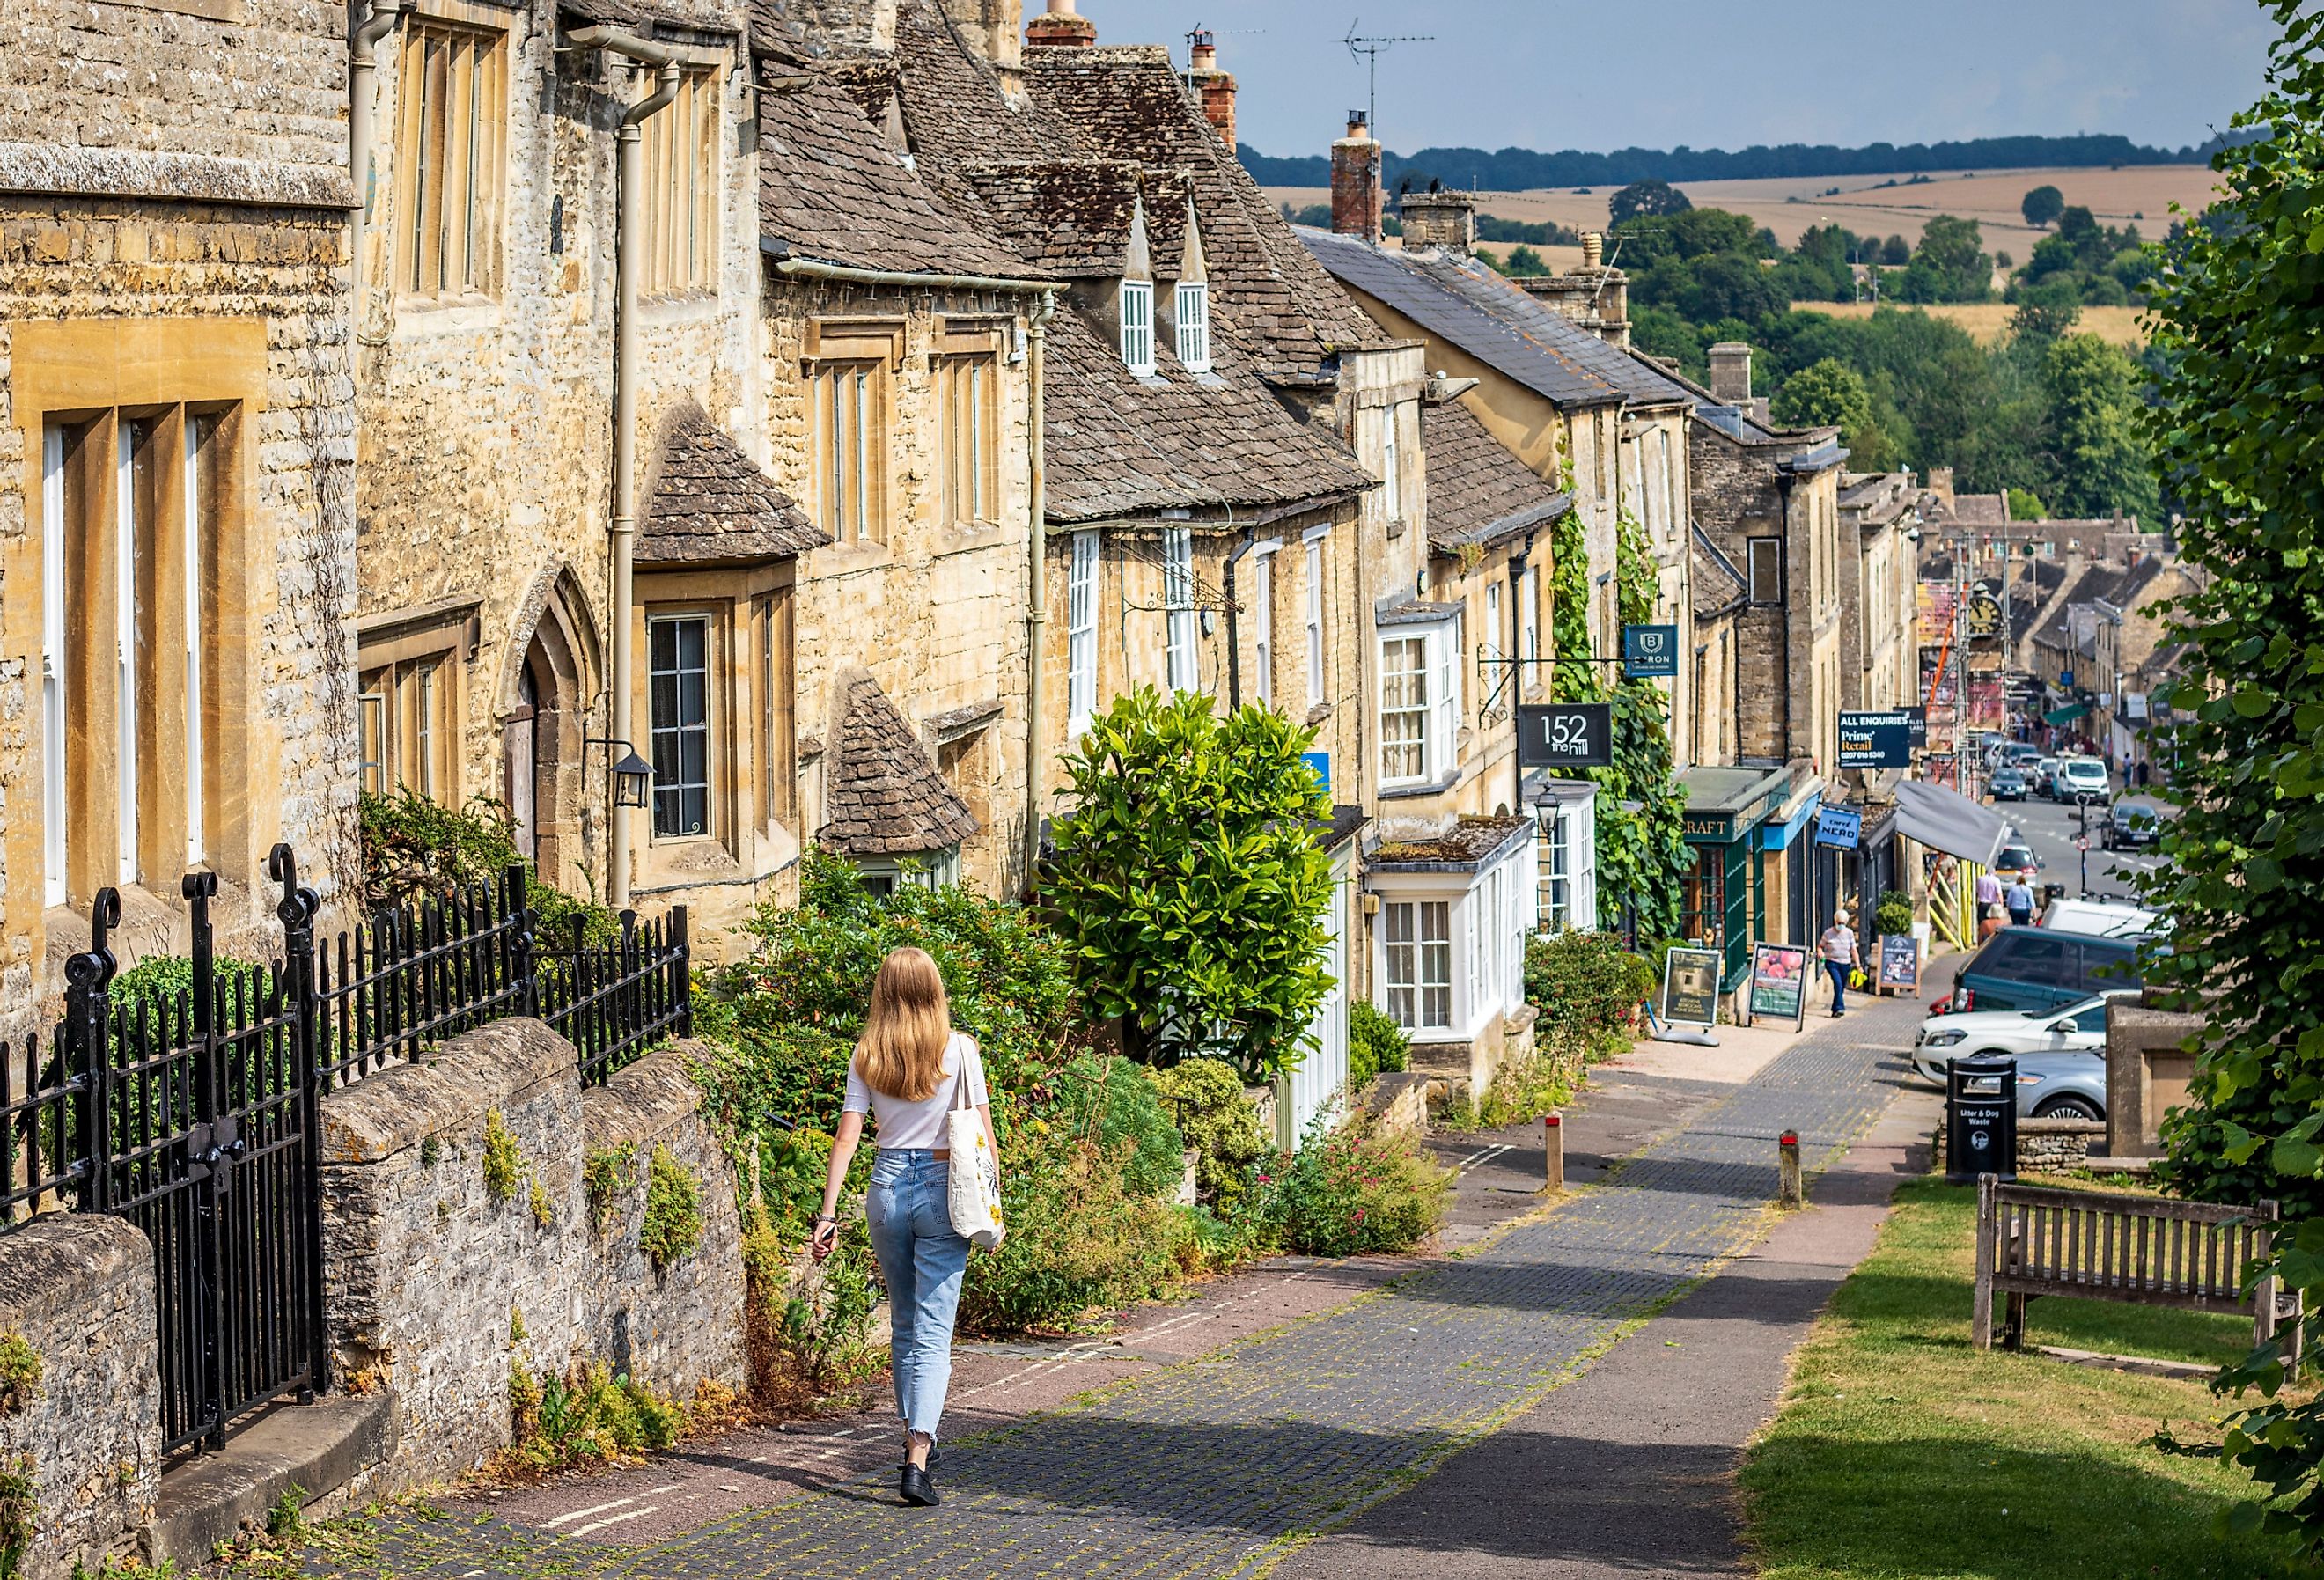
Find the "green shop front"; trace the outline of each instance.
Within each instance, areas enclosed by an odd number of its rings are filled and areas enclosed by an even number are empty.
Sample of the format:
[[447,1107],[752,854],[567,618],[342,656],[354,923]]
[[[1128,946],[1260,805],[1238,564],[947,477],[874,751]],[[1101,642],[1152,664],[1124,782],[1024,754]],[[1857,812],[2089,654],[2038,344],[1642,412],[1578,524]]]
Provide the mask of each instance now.
[[1677,778],[1686,798],[1683,836],[1696,856],[1694,869],[1683,879],[1681,929],[1686,939],[1720,953],[1722,992],[1738,988],[1748,972],[1751,944],[1764,934],[1768,908],[1766,832],[1794,798],[1794,776],[1791,768],[1698,767],[1683,770]]

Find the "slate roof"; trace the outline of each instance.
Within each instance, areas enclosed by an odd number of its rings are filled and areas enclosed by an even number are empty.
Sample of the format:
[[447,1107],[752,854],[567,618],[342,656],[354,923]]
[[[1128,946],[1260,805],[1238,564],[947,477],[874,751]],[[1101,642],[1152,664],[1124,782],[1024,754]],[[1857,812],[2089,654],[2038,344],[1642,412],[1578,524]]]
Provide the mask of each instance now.
[[939,852],[957,845],[978,832],[978,822],[965,802],[941,776],[907,722],[869,675],[859,675],[848,683],[825,769],[826,821],[818,836],[824,844],[850,855],[904,855]]
[[1372,299],[1526,388],[1562,406],[1599,407],[1621,401],[1622,392],[1578,361],[1568,347],[1521,330],[1404,254],[1373,246],[1361,239],[1301,226],[1297,236],[1323,266],[1345,286]]
[[1635,406],[1694,405],[1695,397],[1661,369],[1560,313],[1479,258],[1439,247],[1400,254],[1416,270],[1454,291],[1497,319],[1549,347],[1618,391]]
[[849,91],[815,72],[799,72],[761,90],[760,110],[761,226],[762,234],[797,255],[867,269],[1044,279],[1043,272],[942,206],[876,129]]
[[654,32],[676,29],[733,35],[742,31],[732,18],[730,7],[701,2],[685,5],[673,0],[559,0],[558,12],[584,24],[599,24],[622,28],[650,38]]
[[1494,439],[1468,407],[1455,401],[1424,405],[1422,421],[1427,467],[1429,541],[1437,551],[1450,553],[1465,544],[1487,546],[1561,516],[1572,504],[1572,494],[1556,490]]
[[715,426],[696,404],[686,401],[666,418],[633,555],[641,565],[705,565],[791,558],[831,541],[730,437]]
[[2006,498],[2001,494],[1958,494],[1948,508],[1941,498],[1939,509],[1951,522],[1965,526],[1999,526],[2007,522]]
[[1748,596],[1748,587],[1742,573],[1703,529],[1690,523],[1691,597],[1697,619],[1714,617],[1741,605]]
[[1184,172],[1150,171],[1127,161],[1079,159],[968,163],[963,170],[991,215],[1026,256],[1066,276],[1119,278],[1124,273],[1130,226],[1142,200],[1150,254],[1157,275],[1173,278],[1184,247],[1185,209],[1191,184]]

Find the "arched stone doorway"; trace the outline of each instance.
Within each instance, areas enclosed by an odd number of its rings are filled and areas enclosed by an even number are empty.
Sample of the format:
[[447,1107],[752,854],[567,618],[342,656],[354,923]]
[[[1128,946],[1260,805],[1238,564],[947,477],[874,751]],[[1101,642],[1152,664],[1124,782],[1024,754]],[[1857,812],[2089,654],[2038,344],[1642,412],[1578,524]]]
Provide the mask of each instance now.
[[567,568],[544,574],[520,615],[531,614],[531,633],[505,677],[503,700],[503,798],[515,826],[518,850],[533,861],[542,879],[559,889],[586,889],[594,866],[589,835],[593,821],[586,802],[586,747],[599,692],[596,632],[577,582]]

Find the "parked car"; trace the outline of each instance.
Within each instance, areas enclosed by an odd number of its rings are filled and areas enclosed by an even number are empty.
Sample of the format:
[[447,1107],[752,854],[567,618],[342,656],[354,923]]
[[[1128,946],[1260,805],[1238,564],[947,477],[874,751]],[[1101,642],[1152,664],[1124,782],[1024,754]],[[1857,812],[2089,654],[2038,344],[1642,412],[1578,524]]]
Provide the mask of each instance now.
[[2047,798],[2054,795],[2054,780],[2060,759],[2054,756],[2045,755],[2036,759],[2029,772],[2034,792]]
[[2022,1118],[2102,1120],[2106,1117],[2107,1065],[2103,1051],[2042,1052],[2016,1059],[2017,1108]]
[[1911,1057],[1916,1071],[1926,1079],[1941,1085],[1949,1064],[1956,1058],[2002,1055],[2019,1057],[2048,1052],[2103,1049],[2106,995],[2091,995],[2065,1006],[2048,1005],[2024,1011],[1982,1011],[1933,1015],[1923,1021]]
[[2103,849],[2111,850],[2144,847],[2154,844],[2160,836],[2160,818],[2155,808],[2144,803],[2124,800],[2116,802],[2099,836]]
[[2039,745],[2029,742],[2013,742],[2005,749],[2004,761],[2007,765],[2022,769],[2039,760],[2044,754]]
[[2163,930],[2163,913],[2133,905],[2061,897],[2051,903],[2039,920],[2041,926],[2055,930],[2085,935],[2137,939]]
[[2145,939],[2076,933],[2034,926],[2010,925],[1989,938],[1957,975],[1952,1002],[1955,1012],[2042,1010],[2072,1004],[2104,992],[2141,987],[2138,954]]
[[2054,796],[2058,800],[2080,803],[2102,803],[2111,799],[2112,790],[2109,774],[2104,762],[2094,757],[2077,756],[2061,759],[2055,778]]
[[2029,883],[2034,882],[2041,870],[2041,863],[2029,845],[2013,832],[2012,837],[2002,845],[1995,859],[1993,872],[2006,883],[2015,874],[2023,873]]
[[2016,767],[2004,767],[1996,771],[1989,782],[1989,789],[1993,799],[2023,801],[2028,799],[2028,783],[2024,774]]

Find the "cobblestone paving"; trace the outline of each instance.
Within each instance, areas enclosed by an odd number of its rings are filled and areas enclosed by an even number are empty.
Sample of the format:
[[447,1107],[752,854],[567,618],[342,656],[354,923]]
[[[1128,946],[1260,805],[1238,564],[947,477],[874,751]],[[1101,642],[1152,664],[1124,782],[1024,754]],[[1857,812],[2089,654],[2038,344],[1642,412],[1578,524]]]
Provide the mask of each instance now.
[[585,1575],[604,1580],[825,1577],[1240,1576],[1259,1574],[1292,1542],[1413,1483],[1453,1449],[1520,1412],[1653,1308],[1757,1237],[1775,1184],[1775,1137],[1796,1127],[1811,1169],[1861,1132],[1886,1105],[1903,1073],[1906,1015],[1881,1004],[1809,1036],[1682,1132],[1645,1150],[1602,1188],[1376,1295],[946,1451],[941,1509],[911,1511],[896,1505],[889,1476],[749,1511],[651,1547],[618,1547],[530,1529],[486,1514],[418,1520],[382,1531],[376,1562],[327,1572],[406,1576]]

